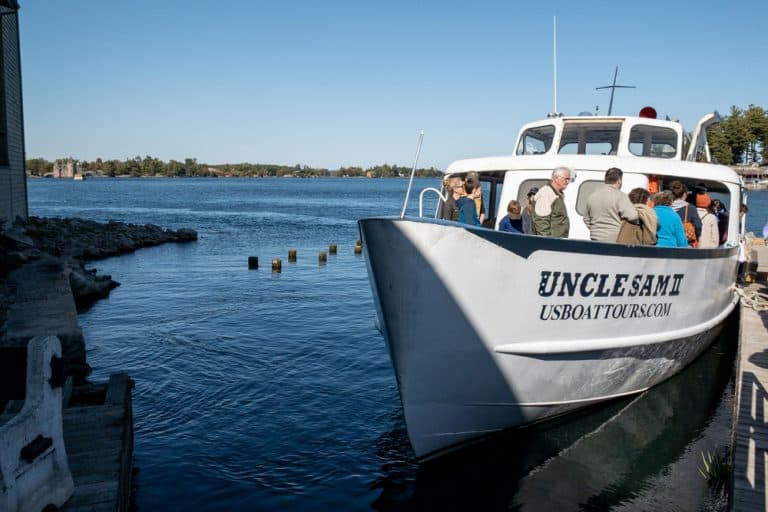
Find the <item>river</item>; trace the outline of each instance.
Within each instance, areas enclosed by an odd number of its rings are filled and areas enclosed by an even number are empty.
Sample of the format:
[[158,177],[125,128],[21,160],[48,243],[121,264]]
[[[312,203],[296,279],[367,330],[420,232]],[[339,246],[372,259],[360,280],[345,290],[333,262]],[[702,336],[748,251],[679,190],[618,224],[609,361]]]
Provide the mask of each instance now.
[[[198,230],[199,241],[188,244],[168,244],[89,264],[122,284],[80,316],[95,380],[105,380],[111,372],[127,371],[134,380],[136,496],[138,510],[397,510],[454,509],[671,510],[720,509],[724,497],[711,491],[698,471],[702,453],[722,450],[729,444],[736,331],[732,323],[710,349],[682,374],[638,397],[615,401],[543,427],[518,430],[426,465],[417,465],[409,447],[395,381],[384,343],[374,324],[375,311],[362,257],[353,253],[359,217],[399,214],[407,181],[399,179],[92,179],[81,182],[37,179],[28,183],[30,215],[119,221]],[[768,192],[751,192],[747,229],[760,234],[768,214]],[[336,242],[339,253],[320,266],[317,254]],[[270,272],[270,259],[283,258],[282,274]],[[247,258],[259,256],[261,269],[248,271]],[[439,180],[417,180],[415,190],[439,184]],[[297,248],[298,262],[287,263],[287,249]],[[415,198],[408,213],[417,212]]]

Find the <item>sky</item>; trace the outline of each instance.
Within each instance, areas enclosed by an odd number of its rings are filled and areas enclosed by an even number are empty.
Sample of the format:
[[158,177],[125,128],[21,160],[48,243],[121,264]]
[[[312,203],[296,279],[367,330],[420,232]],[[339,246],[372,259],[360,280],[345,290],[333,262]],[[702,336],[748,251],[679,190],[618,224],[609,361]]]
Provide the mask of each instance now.
[[689,132],[701,116],[715,109],[725,116],[732,105],[768,107],[768,2],[764,0],[607,2],[601,1],[374,1],[147,0],[20,0],[19,17],[27,158],[123,159],[149,155],[163,160],[193,158],[209,164],[252,162],[337,169],[342,166],[413,165],[420,129],[425,133],[418,166],[445,169],[454,159],[511,154],[520,125],[543,118],[554,110],[553,17],[557,25],[557,111],[571,116],[585,111],[607,113],[611,91],[594,89],[611,83],[615,67],[619,66],[617,83],[637,87],[616,90],[613,114],[634,115],[646,104],[682,123]]

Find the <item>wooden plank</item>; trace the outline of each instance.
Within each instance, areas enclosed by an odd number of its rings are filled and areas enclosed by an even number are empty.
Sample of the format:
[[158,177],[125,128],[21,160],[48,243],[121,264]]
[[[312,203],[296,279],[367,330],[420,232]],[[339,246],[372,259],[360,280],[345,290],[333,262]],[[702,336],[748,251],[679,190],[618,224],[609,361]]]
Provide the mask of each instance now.
[[79,475],[75,481],[75,485],[86,484],[115,480],[118,480],[120,476],[120,469],[116,468],[113,472],[106,472],[85,474]]
[[75,446],[84,442],[93,441],[93,437],[108,439],[119,439],[123,430],[123,427],[119,425],[108,425],[97,428],[91,428],[64,430],[65,441],[68,441],[67,445]]
[[[133,431],[131,403],[131,381],[125,373],[110,376],[110,383],[105,389],[105,405],[79,405],[64,409],[64,433],[70,468],[75,484],[75,493],[61,510],[68,511],[126,511],[130,504],[132,465]],[[93,392],[96,387],[88,391]]]
[[110,375],[110,377],[105,400],[105,405],[116,405],[124,407],[130,395],[130,391],[132,386],[132,382],[126,373],[122,373]]
[[[739,350],[737,364],[736,399],[734,410],[735,418],[732,456],[734,465],[732,486],[732,510],[766,510],[766,499],[767,493],[765,475],[755,474],[757,487],[751,484],[747,478],[748,473],[755,471],[763,472],[762,461],[768,451],[768,395],[768,371],[752,362],[764,357],[767,336],[768,312],[759,313],[742,305],[740,315]],[[757,401],[753,404],[753,395],[757,391]]]
[[77,418],[81,416],[100,416],[105,414],[110,415],[117,415],[124,412],[125,408],[122,406],[108,405],[103,405],[99,406],[81,406],[69,407],[63,410],[64,419],[71,418]]
[[106,505],[115,511],[118,485],[117,481],[95,484],[89,484],[82,486],[76,486],[74,495],[65,504],[61,510],[69,511],[70,507],[74,509],[84,507],[88,507]]
[[98,453],[108,451],[118,454],[122,446],[122,439],[118,438],[114,438],[110,439],[99,439],[94,442],[88,443],[81,443],[71,448],[68,446],[65,447],[70,458],[93,456]]

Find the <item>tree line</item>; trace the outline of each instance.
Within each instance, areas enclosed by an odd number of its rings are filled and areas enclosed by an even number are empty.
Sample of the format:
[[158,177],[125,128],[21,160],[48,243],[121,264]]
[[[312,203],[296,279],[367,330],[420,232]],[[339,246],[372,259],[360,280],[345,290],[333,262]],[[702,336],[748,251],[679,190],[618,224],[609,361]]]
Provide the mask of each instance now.
[[[288,176],[299,177],[325,177],[329,176],[360,177],[364,176],[380,178],[386,177],[409,176],[412,168],[386,164],[366,168],[358,167],[343,167],[334,171],[323,168],[316,168],[303,165],[288,166],[284,165],[243,163],[231,164],[213,164],[199,163],[196,158],[188,158],[183,161],[171,160],[166,162],[148,155],[144,157],[139,156],[122,160],[103,160],[99,158],[93,161],[80,160],[76,162],[79,173],[90,175],[144,177],[280,177]],[[43,158],[34,158],[26,161],[26,175],[42,177],[53,173],[54,163],[65,163],[67,159],[49,161]],[[424,177],[441,176],[442,172],[434,168],[417,168],[415,176]]]
[[735,165],[768,164],[768,113],[761,107],[750,105],[744,110],[736,106],[732,106],[729,114],[725,116],[720,124],[709,129],[707,135],[711,153],[718,162],[725,165]]
[[[173,177],[322,177],[329,176],[386,178],[385,177],[410,176],[411,168],[402,166],[384,164],[366,168],[360,167],[342,167],[336,170],[298,165],[292,166],[259,163],[215,164],[199,163],[196,158],[187,158],[183,161],[171,160],[166,162],[148,155],[118,160],[103,160],[99,158],[93,161],[80,160],[76,162],[80,173],[92,175],[146,177],[152,176]],[[735,165],[768,164],[768,112],[762,107],[751,105],[744,109],[732,105],[728,115],[724,116],[721,123],[710,128],[707,135],[712,156],[718,162],[725,165]],[[26,160],[27,175],[40,177],[52,174],[54,163],[65,160],[48,161],[42,157]],[[443,175],[440,170],[431,167],[416,169],[416,177],[433,177]]]

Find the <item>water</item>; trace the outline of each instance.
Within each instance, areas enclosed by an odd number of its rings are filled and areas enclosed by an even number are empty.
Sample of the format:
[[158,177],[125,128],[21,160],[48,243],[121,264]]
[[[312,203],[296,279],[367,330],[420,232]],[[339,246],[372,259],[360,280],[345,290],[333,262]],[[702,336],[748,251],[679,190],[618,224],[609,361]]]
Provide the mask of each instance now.
[[[409,446],[395,382],[383,340],[374,325],[374,308],[362,257],[353,255],[358,217],[399,214],[406,180],[318,179],[95,179],[82,182],[39,180],[29,181],[30,215],[159,224],[171,228],[191,227],[199,232],[198,243],[165,245],[90,264],[104,274],[110,274],[123,285],[80,316],[95,380],[105,380],[111,372],[127,371],[134,380],[135,454],[138,510],[361,510],[409,510],[458,507],[527,510],[557,506],[562,509],[668,510],[715,509],[721,504],[698,473],[701,453],[729,444],[735,330],[729,329],[704,356],[678,377],[636,399],[619,400],[544,428],[519,430],[426,465],[416,465]],[[748,228],[760,233],[768,211],[768,193],[751,192]],[[319,267],[316,254],[336,242],[340,252]],[[269,269],[272,257],[283,258],[283,273],[274,275]],[[249,272],[246,258],[258,254],[262,268]],[[287,263],[287,249],[298,249],[298,263]],[[439,183],[435,180],[416,180],[416,190]]]

